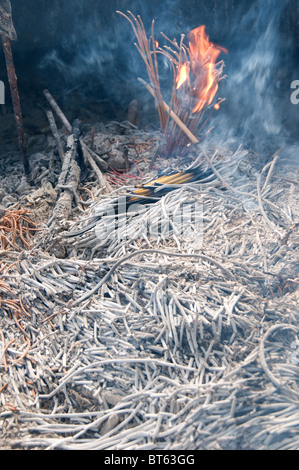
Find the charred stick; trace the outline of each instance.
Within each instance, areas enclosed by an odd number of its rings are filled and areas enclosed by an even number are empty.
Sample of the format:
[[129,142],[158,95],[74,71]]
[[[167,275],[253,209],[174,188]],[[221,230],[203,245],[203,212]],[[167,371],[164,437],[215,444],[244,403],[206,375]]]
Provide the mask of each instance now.
[[19,94],[17,82],[17,78],[14,63],[11,45],[9,38],[5,36],[1,36],[2,40],[6,64],[8,79],[10,87],[13,107],[16,123],[17,132],[21,158],[24,168],[25,174],[29,175],[30,171],[28,159],[26,153],[26,137],[23,124],[23,120]]
[[86,145],[83,141],[84,140],[80,139],[80,143],[84,157],[84,158],[95,173],[97,177],[101,187],[108,193],[109,193],[113,190],[112,189],[108,182],[102,173],[99,167],[95,161],[91,152],[92,152]]
[[58,196],[51,218],[48,224],[51,228],[61,228],[69,218],[72,208],[72,203],[73,199],[78,200],[77,190],[80,179],[80,168],[77,162],[78,158],[78,150],[80,131],[79,121],[77,120],[73,123],[72,134],[68,137],[67,148],[57,186]]
[[87,150],[90,155],[95,161],[99,167],[102,171],[107,171],[109,167],[108,163],[103,159],[95,152],[89,147],[88,147],[82,139],[80,139],[80,143],[83,150],[83,147]]
[[123,151],[123,156],[125,160],[126,166],[126,171],[128,172],[130,168],[129,157],[128,159],[129,150],[127,146],[124,146]]
[[138,109],[138,101],[135,99],[129,103],[129,104],[127,116],[127,121],[136,126],[137,121]]
[[95,133],[95,129],[93,126],[91,132],[90,144],[90,148],[93,152],[94,150],[94,145]]
[[[106,163],[85,144],[81,138],[80,140],[80,144],[84,158],[92,169],[94,170],[100,183],[101,187],[105,188],[109,193],[112,190],[110,186],[106,181],[103,175],[95,161],[96,158],[98,164],[102,165],[102,169]],[[72,135],[72,127],[68,120],[62,111],[49,91],[45,89],[43,92],[48,101],[52,108],[56,113],[61,122],[65,127],[68,133]]]
[[154,163],[156,162],[157,158],[161,157],[160,156],[163,152],[164,144],[159,144],[154,154],[151,159],[150,163],[150,167],[153,167]]
[[61,161],[63,164],[64,158],[64,153],[63,148],[59,135],[57,127],[52,111],[48,110],[47,112],[47,116],[52,133],[55,140],[56,144],[59,154]]

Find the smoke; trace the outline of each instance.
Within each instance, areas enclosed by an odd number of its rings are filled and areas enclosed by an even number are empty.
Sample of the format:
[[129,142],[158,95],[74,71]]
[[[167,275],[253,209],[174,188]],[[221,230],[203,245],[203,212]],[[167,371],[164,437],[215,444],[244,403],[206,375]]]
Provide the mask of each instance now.
[[[40,68],[50,71],[51,75],[56,73],[57,82],[67,87],[75,86],[80,81],[85,81],[85,85],[91,91],[101,86],[103,92],[117,103],[124,104],[138,93],[138,86],[137,76],[147,78],[145,66],[134,45],[136,39],[131,27],[125,19],[118,15],[111,5],[101,6],[89,12],[85,11],[80,0],[73,0],[72,11],[76,11],[76,17],[72,17],[72,34],[64,37],[59,47],[55,48],[45,55],[40,64]],[[147,30],[150,34],[152,18],[156,20],[158,28],[162,29],[169,26],[168,30],[173,34],[179,29],[178,20],[181,16],[177,6],[178,0],[167,0],[157,10],[158,16],[155,12],[154,3],[142,0],[135,0],[129,4],[133,13],[142,17]],[[157,37],[161,31],[157,28]]]
[[269,141],[274,146],[279,139],[285,139],[281,110],[280,95],[280,69],[284,52],[284,45],[281,39],[280,29],[281,17],[283,9],[283,2],[276,0],[265,0],[261,1],[255,1],[241,19],[232,26],[228,42],[229,53],[226,70],[227,76],[223,89],[226,99],[222,116],[220,112],[214,122],[215,127],[220,130],[221,139],[226,134],[226,139],[242,139],[244,143],[249,144],[258,150],[263,150],[263,146],[269,146]]
[[[220,83],[218,96],[227,99],[215,115],[211,124],[215,130],[209,134],[209,139],[221,142],[225,145],[242,143],[259,151],[273,146],[275,150],[291,137],[284,121],[286,99],[290,106],[289,94],[285,97],[285,88],[291,84],[282,73],[288,61],[289,47],[282,38],[280,29],[285,2],[278,0],[259,0],[242,2],[242,7],[235,2],[233,14],[224,21],[223,14],[224,5],[218,10],[203,4],[198,8],[198,2],[191,0],[168,0],[161,2],[155,1],[135,0],[130,2],[130,10],[136,15],[140,14],[145,24],[146,29],[150,34],[152,18],[155,18],[156,38],[160,39],[160,30],[170,37],[180,39],[181,33],[187,33],[196,26],[206,23],[210,40],[228,48],[229,54],[223,57],[226,63],[224,72],[228,77]],[[84,11],[81,0],[74,0],[72,11],[76,11],[76,18],[72,18],[73,24],[72,34],[65,37],[60,47],[47,54],[42,61],[41,67],[54,70],[65,86],[75,85],[84,80],[90,92],[99,87],[111,99],[124,106],[133,98],[146,94],[137,81],[138,76],[147,79],[145,66],[134,45],[135,37],[130,25],[109,6],[93,9],[89,16]],[[167,92],[169,85],[169,72],[167,63],[162,63],[160,68],[163,91]]]

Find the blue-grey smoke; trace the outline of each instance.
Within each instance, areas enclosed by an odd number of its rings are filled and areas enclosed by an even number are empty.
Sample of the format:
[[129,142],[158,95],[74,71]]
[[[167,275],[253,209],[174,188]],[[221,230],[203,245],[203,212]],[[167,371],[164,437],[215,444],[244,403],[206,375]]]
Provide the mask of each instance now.
[[[258,0],[242,3],[224,23],[222,11],[202,9],[206,16],[202,17],[200,8],[196,9],[194,1],[170,0],[162,1],[157,9],[157,2],[148,2],[144,0],[133,0],[130,5],[131,11],[136,15],[140,14],[149,35],[151,30],[151,20],[155,19],[156,38],[159,39],[161,30],[171,38],[180,38],[181,33],[187,33],[194,27],[207,23],[207,30],[210,40],[228,48],[228,55],[223,57],[226,64],[224,71],[228,78],[220,82],[218,95],[226,100],[211,122],[215,130],[209,134],[209,139],[219,140],[228,145],[233,142],[251,145],[260,151],[270,143],[274,148],[288,138],[288,130],[284,123],[284,113],[283,104],[287,98],[283,96],[285,81],[282,72],[289,53],[280,32],[281,20],[286,3],[279,0]],[[85,78],[91,90],[100,85],[110,98],[124,105],[139,93],[145,94],[137,80],[138,75],[147,79],[145,66],[134,45],[135,36],[128,22],[112,10],[103,17],[101,9],[94,11],[92,17],[82,20],[81,1],[75,0],[78,5],[76,18],[73,25],[73,33],[65,37],[60,49],[53,50],[44,57],[41,67],[54,69],[67,86],[78,83]],[[169,87],[167,64],[161,65],[162,86]],[[189,2],[193,9],[188,8]]]
[[269,145],[269,138],[274,142],[285,138],[280,103],[280,85],[279,69],[283,61],[284,47],[279,30],[284,3],[278,0],[254,1],[251,7],[238,23],[232,25],[230,36],[228,40],[229,56],[226,70],[228,75],[223,88],[226,99],[223,114],[219,113],[213,122],[223,139],[225,134],[227,139],[241,138],[246,142],[250,142],[260,150],[263,145]]

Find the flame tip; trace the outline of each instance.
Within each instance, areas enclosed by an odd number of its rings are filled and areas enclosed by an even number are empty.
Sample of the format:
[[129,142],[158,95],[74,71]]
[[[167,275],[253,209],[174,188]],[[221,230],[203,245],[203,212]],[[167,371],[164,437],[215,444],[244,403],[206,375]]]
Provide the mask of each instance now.
[[[184,90],[196,101],[192,113],[201,113],[206,107],[210,107],[218,90],[218,83],[221,78],[221,74],[223,65],[223,60],[217,63],[217,59],[220,53],[226,49],[216,45],[209,40],[209,36],[205,31],[205,25],[201,25],[190,32],[188,36],[189,40],[189,49],[184,48],[184,51],[188,50],[188,57],[184,56],[184,62],[178,64],[175,80],[176,90],[180,89],[184,83],[190,88]],[[181,40],[180,49],[183,48],[183,40],[185,35],[181,34]],[[214,109],[219,109],[219,103],[214,104]],[[180,54],[179,62],[182,56]],[[175,40],[173,43],[177,44]]]

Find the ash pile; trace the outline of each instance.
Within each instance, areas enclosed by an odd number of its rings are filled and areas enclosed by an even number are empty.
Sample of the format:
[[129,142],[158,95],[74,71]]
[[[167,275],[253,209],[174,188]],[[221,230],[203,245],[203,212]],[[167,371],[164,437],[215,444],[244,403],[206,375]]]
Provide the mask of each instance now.
[[[195,160],[206,177],[170,187],[162,173],[159,185],[146,184],[156,179],[160,167],[182,169],[180,159],[159,160],[160,132],[140,130],[128,122],[114,122],[82,128],[79,123],[47,132],[36,139],[30,160],[31,182],[24,177],[21,163],[8,151],[1,161],[0,359],[0,411],[2,448],[85,450],[287,449],[298,449],[298,350],[298,180],[293,167],[285,164],[282,178],[283,151],[264,166],[257,165],[257,156],[242,149],[196,149],[184,160],[189,170]],[[150,187],[150,200],[141,194]]]

